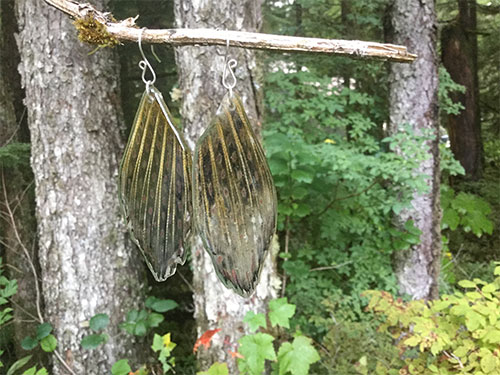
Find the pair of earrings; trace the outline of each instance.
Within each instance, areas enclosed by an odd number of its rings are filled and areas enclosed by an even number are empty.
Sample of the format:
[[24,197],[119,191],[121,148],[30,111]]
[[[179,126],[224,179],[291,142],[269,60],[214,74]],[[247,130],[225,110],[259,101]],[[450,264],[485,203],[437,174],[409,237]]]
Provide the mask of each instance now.
[[[139,105],[119,171],[119,187],[120,199],[131,236],[141,251],[149,268],[157,281],[163,281],[175,273],[177,264],[184,264],[191,233],[195,230],[201,237],[205,248],[210,255],[217,275],[224,285],[242,296],[248,296],[253,292],[258,281],[264,260],[275,232],[277,207],[275,188],[262,146],[253,131],[240,98],[233,91],[236,81],[233,70],[236,65],[236,60],[225,61],[223,77],[223,84],[228,90],[213,120],[198,141],[193,156],[174,122],[160,92],[154,87],[155,73],[144,55],[139,36],[139,46],[143,59],[139,64],[143,72],[142,76],[146,88]],[[145,75],[148,68],[153,76],[152,80],[146,80]],[[232,75],[233,83],[227,84],[226,80],[228,73]]]

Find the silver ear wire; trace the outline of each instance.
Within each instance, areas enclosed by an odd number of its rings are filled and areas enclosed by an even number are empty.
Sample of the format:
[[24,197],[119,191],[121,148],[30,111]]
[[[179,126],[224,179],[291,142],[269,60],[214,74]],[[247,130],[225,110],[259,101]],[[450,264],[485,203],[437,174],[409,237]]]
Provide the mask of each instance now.
[[[226,53],[224,61],[224,67],[222,79],[222,83],[225,88],[229,90],[229,96],[232,97],[233,93],[233,89],[236,85],[236,77],[234,71],[234,67],[235,69],[237,65],[237,61],[234,59],[228,59],[229,43],[229,39],[227,39],[226,46]],[[229,75],[231,76],[232,82],[228,83],[226,80]]]
[[[141,42],[142,40],[142,35],[144,31],[147,28],[142,28],[139,35],[138,46],[139,44],[139,49],[143,59],[139,63],[139,67],[141,68],[142,72],[142,79],[146,86],[146,89],[149,93],[149,88],[153,85],[156,80],[156,75],[152,67],[146,57],[143,51]],[[152,76],[152,80],[147,80],[146,77],[146,72],[149,68],[149,70]]]

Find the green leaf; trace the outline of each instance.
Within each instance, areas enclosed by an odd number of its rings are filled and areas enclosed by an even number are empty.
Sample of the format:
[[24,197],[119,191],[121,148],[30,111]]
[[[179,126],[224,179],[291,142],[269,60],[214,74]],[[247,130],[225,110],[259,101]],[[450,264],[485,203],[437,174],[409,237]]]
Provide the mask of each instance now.
[[35,348],[38,344],[38,341],[30,336],[26,336],[21,342],[21,347],[25,350],[31,350]]
[[[488,353],[487,355],[482,358],[481,359],[480,364],[482,371],[486,373],[487,374],[493,374],[494,369],[495,370],[500,370],[500,360],[491,353]],[[495,375],[499,373],[495,371]]]
[[296,306],[292,304],[288,304],[286,297],[282,298],[270,301],[269,306],[270,311],[269,314],[269,318],[273,327],[277,325],[285,328],[289,328],[289,319],[295,314]]
[[227,365],[228,364],[216,362],[206,371],[196,373],[198,374],[196,375],[228,375],[229,373]]
[[249,311],[245,316],[244,320],[243,321],[249,325],[250,332],[254,332],[260,327],[266,327],[266,320],[265,315],[260,313],[256,314],[252,311]]
[[147,326],[145,321],[138,321],[134,328],[134,334],[138,336],[144,336],[147,332]]
[[152,347],[151,345],[152,350],[156,352],[161,350],[164,346],[163,339],[163,337],[157,334],[154,334],[153,343]]
[[88,350],[97,348],[97,347],[106,342],[107,338],[107,335],[103,334],[90,334],[92,335],[85,336],[81,341],[81,345],[83,348]]
[[45,337],[40,341],[40,345],[43,351],[48,352],[52,352],[56,349],[57,343],[57,341],[55,337],[51,334]]
[[163,313],[174,309],[179,306],[178,305],[175,301],[166,299],[159,299],[155,297],[148,297],[146,301],[146,306],[151,309],[157,312]]
[[309,368],[311,364],[320,360],[320,357],[318,353],[311,343],[311,339],[304,336],[297,336],[294,340],[292,344],[288,342],[283,343],[280,348],[278,353],[279,375],[283,375],[290,371],[294,375],[307,375],[309,372]]
[[101,314],[97,314],[93,316],[90,320],[89,325],[91,329],[95,332],[97,332],[103,329],[109,324],[110,320],[108,315],[103,313]]
[[442,222],[444,225],[444,227],[449,227],[452,231],[456,230],[459,224],[460,220],[460,218],[458,214],[454,209],[450,208],[448,209],[444,209],[443,211],[443,215]]
[[264,369],[265,361],[266,359],[271,360],[275,360],[276,356],[273,345],[274,337],[268,334],[262,333],[256,333],[258,334],[243,336],[239,341],[240,344],[239,351],[244,357],[244,359],[239,361],[239,365],[241,361],[250,371],[252,374],[261,374]]
[[491,283],[486,285],[482,288],[482,292],[485,293],[492,293],[496,291],[497,289],[495,285]]
[[7,372],[6,375],[14,375],[16,371],[17,371],[20,369],[29,362],[29,361],[32,357],[31,354],[20,359],[13,363]]
[[36,366],[34,366],[28,369],[23,372],[23,375],[35,375],[36,371]]
[[500,266],[496,266],[498,267],[495,267],[494,271],[494,275],[496,276],[500,276]]
[[114,375],[128,375],[132,370],[128,363],[128,359],[122,359],[113,364],[113,365],[111,369],[111,374]]
[[53,328],[51,324],[47,322],[46,322],[39,325],[38,326],[36,332],[36,338],[37,340],[41,340],[46,337],[51,333]]
[[299,182],[310,183],[311,183],[313,179],[313,175],[310,173],[306,171],[302,170],[296,170],[298,169],[294,170],[293,170],[290,175],[293,179]]
[[164,319],[163,315],[156,313],[151,313],[148,317],[147,323],[150,328],[153,327],[158,327],[158,326]]
[[477,284],[469,280],[462,280],[458,282],[458,285],[464,288],[476,288]]

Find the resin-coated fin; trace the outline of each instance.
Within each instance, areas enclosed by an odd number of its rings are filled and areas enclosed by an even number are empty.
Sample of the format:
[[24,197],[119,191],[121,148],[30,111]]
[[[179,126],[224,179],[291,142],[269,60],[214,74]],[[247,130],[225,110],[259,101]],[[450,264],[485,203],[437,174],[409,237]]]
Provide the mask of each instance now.
[[170,113],[159,91],[152,84],[144,93],[139,106],[120,167],[119,176],[119,188],[120,200],[132,238],[143,254],[147,264],[157,281],[163,281],[175,273],[177,265],[185,262],[191,229],[192,196],[191,189],[191,154],[179,131],[174,124]]
[[206,248],[210,255],[218,277],[226,286],[243,296],[249,296],[255,288],[276,227],[277,204],[275,190],[271,174],[261,145],[252,129],[239,97],[234,94],[232,98],[226,95],[216,116],[198,141],[194,155],[193,176],[193,212],[196,219],[196,225]]

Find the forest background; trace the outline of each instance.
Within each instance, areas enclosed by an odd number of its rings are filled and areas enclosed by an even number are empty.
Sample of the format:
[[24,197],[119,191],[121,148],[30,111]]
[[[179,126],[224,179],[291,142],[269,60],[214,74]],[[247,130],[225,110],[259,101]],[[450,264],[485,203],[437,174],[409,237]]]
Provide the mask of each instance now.
[[[121,19],[139,14],[138,25],[153,28],[196,27],[226,28],[298,36],[389,42],[405,45],[421,59],[411,65],[322,55],[229,49],[239,62],[237,87],[262,138],[279,197],[278,234],[256,295],[246,301],[220,286],[196,244],[184,267],[165,283],[155,283],[128,239],[119,210],[116,186],[117,168],[144,86],[137,64],[141,59],[136,43],[96,49],[77,40],[77,31],[67,16],[42,1],[2,0],[0,18],[0,179],[0,266],[0,373],[10,374],[146,374],[175,373],[182,374],[309,374],[496,374],[500,368],[500,261],[500,183],[500,3],[493,1],[446,0],[413,2],[384,0],[222,1],[204,4],[186,1],[96,1],[91,3]],[[154,62],[158,86],[175,118],[193,142],[209,121],[225,91],[215,77],[221,73],[225,47],[168,47],[161,45],[154,48],[162,63]],[[415,103],[429,103],[420,114]]]

